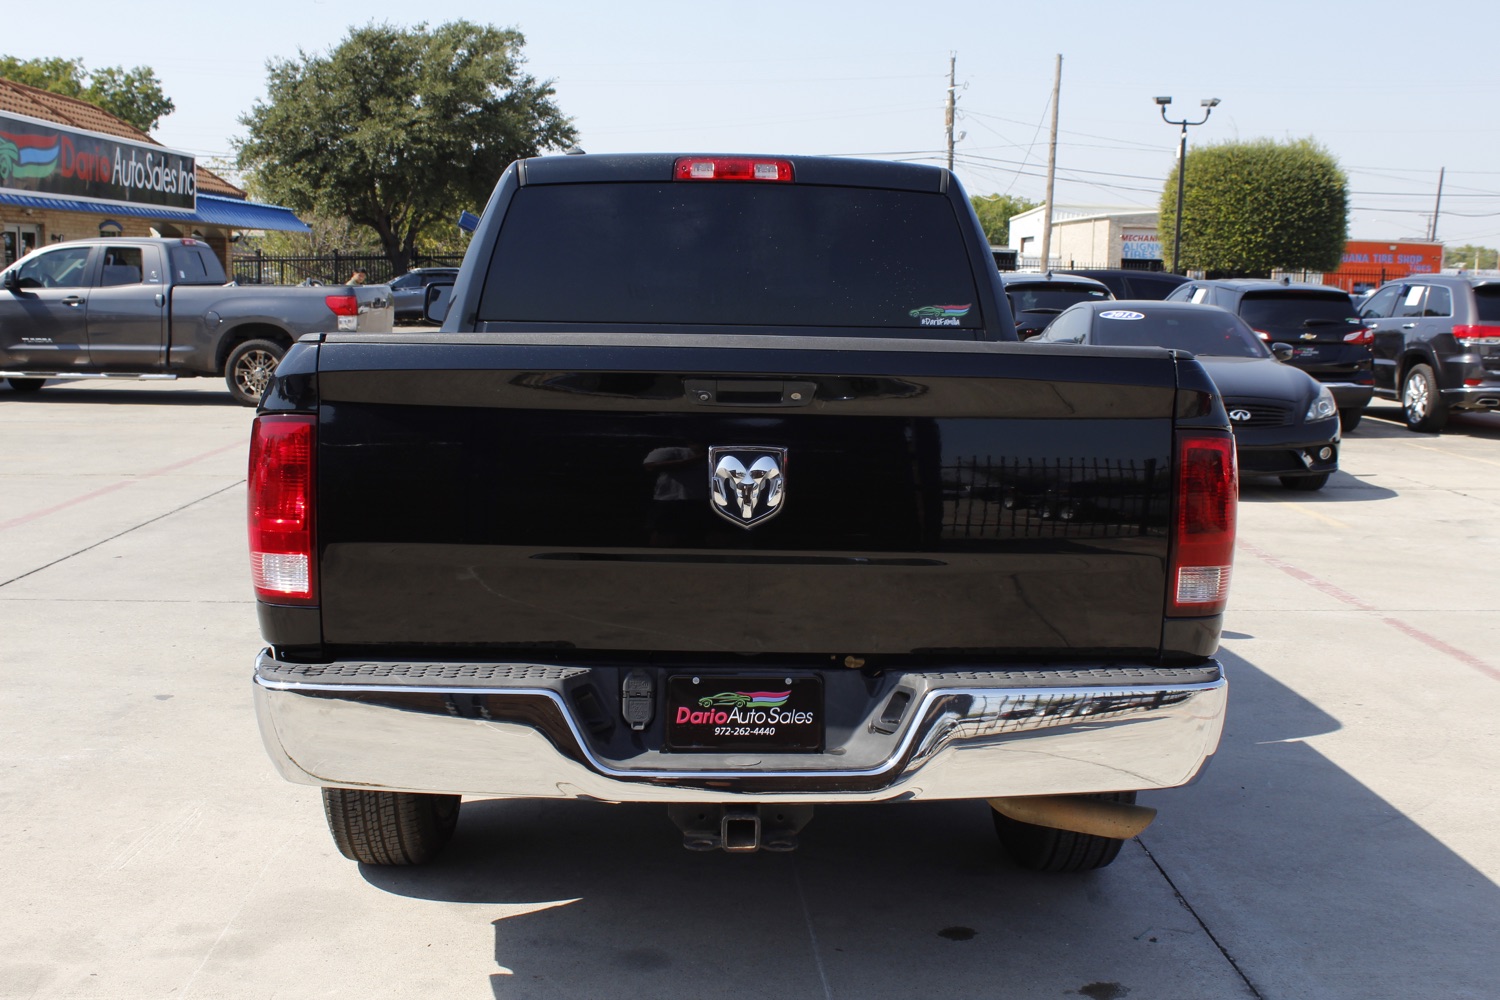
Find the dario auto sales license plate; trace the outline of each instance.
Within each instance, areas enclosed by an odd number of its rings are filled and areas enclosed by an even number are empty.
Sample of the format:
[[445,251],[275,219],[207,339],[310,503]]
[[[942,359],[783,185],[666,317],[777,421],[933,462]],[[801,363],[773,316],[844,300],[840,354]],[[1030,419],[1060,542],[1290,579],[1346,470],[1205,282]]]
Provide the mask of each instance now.
[[824,726],[822,681],[817,677],[724,676],[726,675],[674,675],[667,680],[666,746],[676,750],[752,750],[764,752],[815,751],[822,749]]

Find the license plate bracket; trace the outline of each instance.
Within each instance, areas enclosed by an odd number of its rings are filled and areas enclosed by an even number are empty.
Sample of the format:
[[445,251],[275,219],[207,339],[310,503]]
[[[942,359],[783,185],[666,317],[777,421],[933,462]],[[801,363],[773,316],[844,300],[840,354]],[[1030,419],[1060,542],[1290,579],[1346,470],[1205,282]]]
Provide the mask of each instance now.
[[822,678],[814,676],[718,675],[704,673],[669,676],[666,691],[666,748],[679,751],[818,752],[824,747],[824,703]]

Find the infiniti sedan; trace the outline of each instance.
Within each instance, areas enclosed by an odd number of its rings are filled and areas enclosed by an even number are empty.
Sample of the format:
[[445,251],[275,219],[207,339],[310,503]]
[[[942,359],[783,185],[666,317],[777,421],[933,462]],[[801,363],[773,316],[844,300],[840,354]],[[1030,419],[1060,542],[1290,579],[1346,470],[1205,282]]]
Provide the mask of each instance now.
[[1284,487],[1296,490],[1320,490],[1336,470],[1341,431],[1337,405],[1329,389],[1307,373],[1282,362],[1241,318],[1219,307],[1149,300],[1085,302],[1063,311],[1034,342],[1109,346],[1162,347],[1193,353],[1203,365],[1221,393],[1236,440],[1241,474],[1248,476],[1277,476]]

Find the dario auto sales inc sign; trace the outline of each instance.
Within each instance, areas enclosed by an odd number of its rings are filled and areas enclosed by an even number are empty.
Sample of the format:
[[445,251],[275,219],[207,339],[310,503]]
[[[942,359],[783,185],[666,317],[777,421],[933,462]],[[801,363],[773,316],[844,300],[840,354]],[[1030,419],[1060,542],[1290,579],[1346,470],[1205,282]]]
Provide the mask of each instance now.
[[196,210],[196,178],[194,157],[147,143],[62,126],[19,115],[0,113],[0,190],[40,196],[52,196],[116,205],[122,204],[190,211]]

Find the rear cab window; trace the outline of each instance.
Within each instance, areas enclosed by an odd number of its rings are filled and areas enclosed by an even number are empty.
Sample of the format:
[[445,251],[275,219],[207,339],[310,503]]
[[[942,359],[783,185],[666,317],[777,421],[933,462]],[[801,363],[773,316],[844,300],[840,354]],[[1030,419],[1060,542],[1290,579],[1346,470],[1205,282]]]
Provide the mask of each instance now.
[[946,196],[929,192],[805,184],[602,182],[522,186],[508,207],[478,304],[478,321],[511,324],[580,324],[712,327],[818,327],[897,336],[970,337],[985,326],[961,224]]

